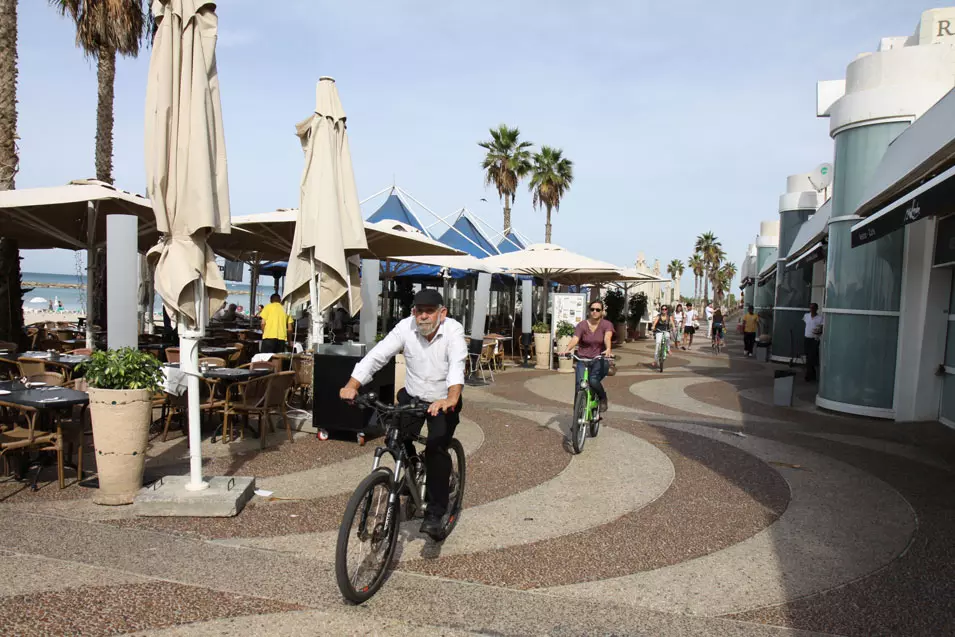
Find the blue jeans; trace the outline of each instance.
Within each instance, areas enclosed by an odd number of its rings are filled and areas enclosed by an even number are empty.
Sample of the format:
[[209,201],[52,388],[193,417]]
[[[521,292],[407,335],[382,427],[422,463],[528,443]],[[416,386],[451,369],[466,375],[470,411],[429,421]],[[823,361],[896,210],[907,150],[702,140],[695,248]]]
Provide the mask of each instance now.
[[609,362],[604,359],[599,359],[588,363],[576,361],[575,387],[575,393],[580,387],[581,380],[583,379],[585,367],[590,366],[589,384],[591,388],[597,395],[599,399],[603,401],[607,399],[606,393],[601,383],[602,379],[606,377],[609,366]]

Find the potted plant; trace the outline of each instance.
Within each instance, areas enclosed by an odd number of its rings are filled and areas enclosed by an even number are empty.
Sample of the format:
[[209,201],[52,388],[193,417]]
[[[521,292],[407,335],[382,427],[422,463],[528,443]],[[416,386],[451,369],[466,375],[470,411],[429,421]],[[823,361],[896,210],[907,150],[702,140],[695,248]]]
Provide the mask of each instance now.
[[642,292],[638,292],[628,300],[628,323],[630,328],[633,332],[635,338],[643,338],[645,335],[645,326],[642,322],[647,310],[648,300],[646,293]]
[[[560,321],[556,327],[557,346],[558,352],[566,351],[568,345],[573,337],[575,329],[574,325],[567,321]],[[565,373],[573,371],[574,367],[572,358],[560,358],[558,361],[558,371]]]
[[97,351],[92,354],[91,360],[83,365],[88,389],[99,485],[97,493],[93,498],[94,503],[105,505],[130,504],[142,485],[149,427],[152,417],[152,396],[162,385],[163,377],[160,362],[148,353],[130,347],[115,350]]
[[620,290],[610,290],[605,294],[604,303],[607,320],[613,324],[614,330],[614,341],[618,343],[624,342],[626,338],[626,327],[624,310],[626,303],[626,299],[624,293]]
[[536,356],[536,369],[551,369],[551,359],[552,353],[550,343],[550,329],[547,323],[543,322],[533,323],[532,330],[534,337],[534,341]]

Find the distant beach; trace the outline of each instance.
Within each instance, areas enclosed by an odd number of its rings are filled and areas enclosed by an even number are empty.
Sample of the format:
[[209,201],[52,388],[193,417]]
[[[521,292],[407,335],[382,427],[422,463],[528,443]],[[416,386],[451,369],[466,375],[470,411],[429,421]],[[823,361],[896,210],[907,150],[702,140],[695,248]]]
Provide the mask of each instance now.
[[[69,314],[84,316],[86,312],[86,277],[78,274],[71,275],[30,272],[22,272],[22,288],[31,290],[24,294],[23,308],[29,323],[42,320],[76,320],[64,317]],[[248,283],[226,282],[229,293],[226,303],[233,303],[247,311],[252,307],[265,303],[273,290],[272,280],[260,284],[257,290],[257,302],[253,303],[248,302],[251,291]],[[162,303],[157,294],[154,306],[154,313],[161,315]],[[45,312],[52,314],[51,318],[42,319],[34,317]],[[55,312],[58,300],[62,305],[63,311]],[[50,301],[53,301],[54,311],[50,310]]]

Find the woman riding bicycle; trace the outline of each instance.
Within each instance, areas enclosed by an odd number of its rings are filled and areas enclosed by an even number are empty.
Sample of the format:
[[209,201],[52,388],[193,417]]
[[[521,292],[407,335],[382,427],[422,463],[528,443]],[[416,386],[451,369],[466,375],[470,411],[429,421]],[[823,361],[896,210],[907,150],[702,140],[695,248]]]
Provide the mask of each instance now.
[[715,310],[712,317],[712,340],[714,345],[718,344],[721,346],[723,345],[724,327],[724,320],[721,308],[717,307]]
[[[662,345],[663,339],[670,340],[670,333],[673,328],[673,321],[670,316],[668,306],[662,305],[659,313],[654,320],[651,326],[651,330],[655,336],[655,353]],[[656,357],[654,357],[653,366],[657,367]]]
[[609,363],[606,359],[597,359],[602,354],[608,358],[612,357],[612,349],[613,325],[607,320],[603,318],[604,308],[602,301],[596,300],[589,304],[588,318],[582,321],[576,326],[574,335],[563,354],[571,352],[578,346],[578,354],[581,358],[596,359],[588,363],[581,361],[576,362],[575,387],[579,387],[586,366],[590,368],[589,379],[591,388],[598,396],[601,412],[607,411],[608,405],[607,395],[601,383],[602,379],[608,375]]

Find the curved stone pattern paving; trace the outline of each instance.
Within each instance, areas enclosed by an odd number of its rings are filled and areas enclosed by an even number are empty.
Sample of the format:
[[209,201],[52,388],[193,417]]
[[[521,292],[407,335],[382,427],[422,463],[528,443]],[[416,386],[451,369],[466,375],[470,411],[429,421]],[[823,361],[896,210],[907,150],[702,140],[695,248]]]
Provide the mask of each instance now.
[[[888,564],[905,550],[917,526],[913,509],[897,491],[868,474],[836,460],[794,446],[755,437],[736,439],[731,437],[726,441],[766,461],[799,465],[801,469],[783,469],[792,493],[789,508],[773,525],[749,539],[727,549],[677,565],[613,579],[548,589],[550,593],[567,596],[612,597],[618,601],[663,611],[699,615],[722,615],[783,602],[851,582]],[[673,425],[679,429],[710,437],[719,436],[713,429],[689,425]]]

